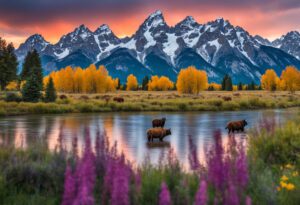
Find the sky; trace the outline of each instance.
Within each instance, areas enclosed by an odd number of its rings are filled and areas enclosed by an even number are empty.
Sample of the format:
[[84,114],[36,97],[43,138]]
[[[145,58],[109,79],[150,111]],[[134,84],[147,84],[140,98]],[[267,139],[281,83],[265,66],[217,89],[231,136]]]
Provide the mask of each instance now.
[[187,16],[193,16],[198,23],[205,23],[220,17],[230,21],[235,26],[239,25],[248,31],[252,35],[260,35],[271,40],[279,37],[289,31],[296,30],[300,31],[300,0],[197,0],[0,0],[0,37],[4,38],[9,42],[13,42],[16,47],[21,43],[25,41],[30,35],[38,33],[44,36],[46,40],[52,43],[56,43],[61,36],[72,31],[79,25],[84,24],[93,31],[102,24],[108,24],[114,33],[119,37],[131,36],[148,16],[156,10],[161,10],[168,25],[173,26]]

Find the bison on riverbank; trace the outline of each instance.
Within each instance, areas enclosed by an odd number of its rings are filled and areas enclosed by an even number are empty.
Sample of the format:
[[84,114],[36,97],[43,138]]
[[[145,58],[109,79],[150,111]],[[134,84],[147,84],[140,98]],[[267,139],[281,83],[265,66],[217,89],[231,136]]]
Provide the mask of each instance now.
[[147,134],[148,142],[152,141],[153,143],[153,139],[156,138],[157,138],[162,142],[164,138],[165,137],[169,135],[171,135],[171,129],[157,128],[151,128],[147,130]]
[[159,127],[163,128],[165,124],[166,118],[161,118],[163,119],[154,119],[152,122],[152,126],[153,128],[158,127]]
[[246,120],[243,120],[239,121],[232,121],[228,123],[225,129],[228,129],[228,133],[232,132],[233,133],[235,131],[244,131],[244,127],[247,125],[247,121]]
[[124,98],[120,97],[115,97],[114,96],[113,101],[121,103],[124,102]]

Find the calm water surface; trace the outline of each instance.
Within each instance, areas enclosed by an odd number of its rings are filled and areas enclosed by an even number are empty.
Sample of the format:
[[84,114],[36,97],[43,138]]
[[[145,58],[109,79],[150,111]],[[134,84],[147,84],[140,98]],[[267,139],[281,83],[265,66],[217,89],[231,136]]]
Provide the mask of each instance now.
[[157,112],[149,113],[113,113],[79,114],[49,115],[16,116],[0,118],[0,139],[2,144],[12,144],[18,147],[25,147],[38,141],[47,142],[50,149],[54,149],[57,144],[60,131],[62,131],[64,137],[63,140],[66,147],[70,149],[72,138],[76,135],[80,144],[84,143],[83,135],[85,128],[90,128],[92,140],[94,140],[96,131],[98,130],[106,132],[111,142],[117,141],[119,150],[125,153],[126,157],[132,161],[141,164],[148,153],[153,163],[157,162],[160,154],[167,151],[170,147],[151,147],[147,146],[146,130],[151,127],[151,120],[155,118],[167,117],[165,128],[171,128],[172,135],[164,138],[175,151],[178,157],[182,163],[186,164],[188,160],[188,136],[190,135],[199,148],[199,156],[203,158],[203,147],[212,143],[214,130],[220,129],[225,143],[228,137],[225,127],[228,121],[245,119],[249,122],[245,133],[234,134],[238,140],[244,140],[247,136],[247,131],[252,128],[256,127],[263,118],[273,119],[279,124],[295,117],[298,111],[295,109],[288,109],[284,110],[265,110],[245,111],[223,112],[196,112],[174,113],[161,113]]

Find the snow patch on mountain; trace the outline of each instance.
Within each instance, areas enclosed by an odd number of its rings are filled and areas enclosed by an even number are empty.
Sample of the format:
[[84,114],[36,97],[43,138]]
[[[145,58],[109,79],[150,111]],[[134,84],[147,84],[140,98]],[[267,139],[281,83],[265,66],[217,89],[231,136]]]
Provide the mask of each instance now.
[[167,34],[168,38],[167,42],[163,44],[164,48],[163,51],[169,56],[170,56],[173,66],[174,64],[174,60],[176,56],[176,51],[179,47],[179,45],[177,43],[177,36],[174,34]]
[[58,57],[56,58],[61,59],[67,56],[68,54],[69,56],[69,52],[70,53],[68,48],[66,48],[63,52],[59,53],[54,52],[56,53],[53,53]]

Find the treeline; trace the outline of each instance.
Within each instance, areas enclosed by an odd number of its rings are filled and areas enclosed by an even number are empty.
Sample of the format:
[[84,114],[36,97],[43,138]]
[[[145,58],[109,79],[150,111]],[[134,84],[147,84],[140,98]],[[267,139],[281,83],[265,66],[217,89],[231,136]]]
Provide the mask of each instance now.
[[292,66],[288,66],[282,73],[280,77],[277,76],[276,72],[272,69],[270,69],[266,70],[265,74],[262,75],[261,80],[261,85],[263,89],[271,91],[280,90],[287,90],[291,92],[296,92],[294,91],[300,90],[300,71],[296,68]]
[[[0,90],[21,90],[23,100],[28,101],[38,101],[47,97],[51,91],[51,96],[55,96],[56,91],[68,93],[102,93],[120,90],[128,90],[132,91],[137,90],[159,91],[176,90],[180,93],[184,93],[197,94],[201,91],[206,90],[212,91],[217,90],[231,91],[238,90],[260,90],[260,89],[272,91],[279,90],[287,90],[293,92],[300,89],[300,73],[298,69],[292,66],[287,66],[279,78],[273,69],[268,69],[261,77],[261,82],[259,86],[253,82],[246,84],[240,83],[234,86],[230,75],[225,75],[222,80],[221,84],[213,83],[208,83],[208,78],[207,73],[203,70],[199,70],[192,66],[181,70],[178,75],[176,82],[172,82],[167,76],[145,76],[141,84],[139,84],[137,78],[132,74],[129,75],[125,84],[121,84],[119,78],[113,79],[103,65],[98,68],[92,64],[85,69],[80,67],[73,68],[69,66],[58,71],[54,71],[47,76],[43,78],[43,71],[40,57],[37,51],[33,50],[28,53],[25,58],[20,75],[17,75],[17,68],[18,64],[17,59],[14,53],[14,48],[12,44],[7,44],[6,41],[0,38]],[[46,92],[43,96],[43,91]]]
[[61,70],[52,72],[52,73],[44,78],[44,84],[47,84],[50,78],[52,78],[56,89],[60,92],[73,93],[102,93],[111,91],[115,91],[118,87],[119,81],[118,79],[112,79],[112,77],[108,75],[108,72],[104,66],[101,66],[97,69],[95,65],[91,64],[90,66],[85,69],[80,68],[82,67],[77,67],[73,69],[69,66]]

